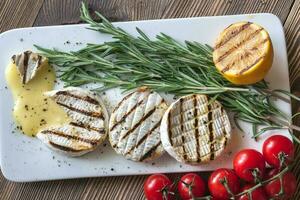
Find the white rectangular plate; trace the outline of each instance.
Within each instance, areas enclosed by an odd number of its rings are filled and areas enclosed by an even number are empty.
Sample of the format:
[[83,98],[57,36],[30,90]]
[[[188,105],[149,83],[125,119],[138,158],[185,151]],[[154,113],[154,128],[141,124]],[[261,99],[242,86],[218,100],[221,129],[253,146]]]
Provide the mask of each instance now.
[[[209,163],[196,166],[185,165],[177,162],[167,154],[158,159],[148,163],[139,163],[130,161],[115,153],[107,141],[95,151],[78,158],[72,158],[57,154],[50,150],[36,138],[27,137],[15,131],[12,115],[13,101],[11,93],[6,87],[4,72],[12,55],[30,49],[35,51],[34,44],[50,48],[54,47],[63,50],[76,50],[83,47],[87,43],[100,43],[111,40],[110,36],[86,29],[87,25],[68,25],[64,26],[36,27],[13,30],[0,34],[0,126],[1,166],[3,174],[7,179],[21,182],[85,177],[133,175],[156,173],[166,173],[213,170],[222,167],[232,167],[232,156],[242,148],[253,148],[260,151],[264,138],[271,133],[267,133],[256,143],[251,137],[251,125],[243,123],[244,133],[235,128],[233,133],[231,142],[223,156]],[[284,33],[280,20],[272,14],[255,14],[251,15],[244,15],[213,17],[203,17],[195,18],[140,21],[114,23],[132,34],[136,35],[135,27],[139,27],[152,38],[161,32],[169,35],[180,41],[189,40],[212,45],[220,31],[232,23],[239,21],[251,21],[262,25],[270,34],[275,52],[273,66],[265,79],[270,82],[270,87],[289,90],[288,66]],[[106,93],[103,97],[110,111],[113,107],[122,97],[120,90],[115,89]],[[279,107],[290,116],[291,108],[289,104],[282,102],[276,102]],[[281,131],[282,134],[288,135],[286,131]]]

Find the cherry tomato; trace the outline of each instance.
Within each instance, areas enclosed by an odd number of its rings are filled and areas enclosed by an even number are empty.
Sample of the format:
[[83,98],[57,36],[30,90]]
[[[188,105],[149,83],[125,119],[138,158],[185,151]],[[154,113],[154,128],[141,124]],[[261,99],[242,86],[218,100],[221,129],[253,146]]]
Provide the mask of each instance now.
[[[146,180],[144,184],[144,193],[147,199],[148,200],[163,200],[167,198],[168,200],[173,199],[173,195],[169,192],[173,192],[173,188],[171,187],[172,183],[172,182],[166,175],[162,174],[156,174],[149,176]],[[165,196],[166,198],[163,197]]]
[[254,182],[254,177],[252,173],[253,170],[256,169],[258,170],[258,175],[259,179],[264,177],[265,167],[265,161],[263,155],[257,151],[253,149],[244,149],[237,153],[235,157],[234,158],[233,163],[234,171],[235,169],[237,175],[242,179],[249,182]]
[[206,189],[205,183],[202,178],[198,175],[194,173],[187,173],[189,174],[185,174],[180,180],[178,184],[178,191],[181,197],[181,199],[186,200],[188,200],[196,197],[200,197],[204,196]]
[[293,160],[294,156],[294,146],[291,140],[284,136],[279,135],[275,135],[270,137],[264,142],[262,151],[265,159],[268,164],[277,168],[281,167],[280,166],[280,160],[278,159],[278,155],[281,151],[282,152],[287,156],[286,163],[287,164],[291,162]]
[[[279,200],[285,200],[291,198],[296,191],[297,187],[297,183],[296,178],[291,172],[287,172],[283,177],[283,185],[284,195],[279,197],[276,197],[277,195],[280,191],[281,187],[279,178],[276,179],[268,183],[264,186],[264,188],[269,198],[273,198]],[[278,170],[277,169],[273,169],[269,171],[266,176],[267,178],[268,179],[274,176],[278,173]]]
[[223,184],[221,183],[226,177],[227,183],[229,188],[233,194],[237,194],[238,193],[240,189],[240,185],[238,177],[234,171],[230,169],[221,168],[216,170],[210,175],[208,182],[208,187],[211,194],[214,198],[212,199],[225,200],[226,200],[230,198],[230,195]]
[[[252,198],[254,200],[268,200],[267,196],[265,192],[262,187],[260,187],[251,192]],[[253,184],[247,184],[249,185],[245,185],[242,189],[242,191],[248,190],[248,189],[253,187],[255,185]],[[240,200],[248,200],[250,199],[247,194],[245,194],[241,196],[237,199]]]

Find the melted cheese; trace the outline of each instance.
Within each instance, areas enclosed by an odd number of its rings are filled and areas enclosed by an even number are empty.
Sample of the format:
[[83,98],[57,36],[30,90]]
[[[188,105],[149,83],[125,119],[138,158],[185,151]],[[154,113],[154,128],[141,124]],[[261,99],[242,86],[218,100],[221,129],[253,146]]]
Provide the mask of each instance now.
[[12,92],[15,104],[13,111],[13,116],[19,127],[26,135],[30,136],[34,136],[41,130],[49,127],[55,125],[61,125],[69,122],[70,121],[67,115],[62,108],[57,105],[54,101],[47,97],[42,94],[45,92],[53,89],[55,82],[56,77],[53,68],[46,62],[47,64],[42,65],[38,71],[35,77],[28,83],[24,85],[22,84],[20,75],[15,64],[11,63],[6,70],[6,77],[7,83]]

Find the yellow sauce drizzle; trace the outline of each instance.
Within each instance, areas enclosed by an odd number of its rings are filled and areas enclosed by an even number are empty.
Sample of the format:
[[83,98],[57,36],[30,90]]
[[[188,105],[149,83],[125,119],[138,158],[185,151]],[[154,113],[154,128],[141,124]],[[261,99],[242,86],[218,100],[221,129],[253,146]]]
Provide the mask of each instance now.
[[19,127],[26,135],[30,136],[34,136],[41,130],[49,127],[55,125],[61,125],[69,122],[70,121],[67,115],[62,108],[57,105],[54,101],[47,97],[43,95],[44,92],[52,90],[54,87],[56,77],[55,73],[53,69],[48,63],[41,66],[34,78],[24,85],[22,84],[20,75],[15,64],[11,63],[6,70],[6,78],[8,85],[12,92],[15,104],[13,111],[13,116]]

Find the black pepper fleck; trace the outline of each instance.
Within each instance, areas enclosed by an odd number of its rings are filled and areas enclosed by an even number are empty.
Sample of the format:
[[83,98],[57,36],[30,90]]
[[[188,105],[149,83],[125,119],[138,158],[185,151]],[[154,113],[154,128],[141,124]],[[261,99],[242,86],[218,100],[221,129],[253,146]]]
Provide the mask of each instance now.
[[48,123],[44,120],[46,119],[41,119],[40,124],[40,126],[47,124]]

